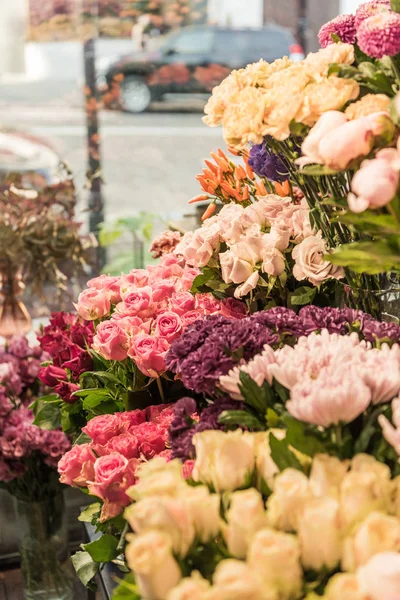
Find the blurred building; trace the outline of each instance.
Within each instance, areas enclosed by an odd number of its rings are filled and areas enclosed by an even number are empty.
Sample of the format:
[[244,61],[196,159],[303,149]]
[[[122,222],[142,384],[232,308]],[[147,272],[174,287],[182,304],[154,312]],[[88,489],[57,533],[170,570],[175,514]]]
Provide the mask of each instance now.
[[[306,52],[319,50],[319,45],[317,35],[320,28],[323,24],[337,16],[340,12],[341,4],[341,0],[306,0],[306,19],[305,28],[307,45]],[[294,33],[297,33],[299,26],[299,14],[300,0],[263,0],[264,16],[264,22],[273,22],[282,26],[291,28]]]

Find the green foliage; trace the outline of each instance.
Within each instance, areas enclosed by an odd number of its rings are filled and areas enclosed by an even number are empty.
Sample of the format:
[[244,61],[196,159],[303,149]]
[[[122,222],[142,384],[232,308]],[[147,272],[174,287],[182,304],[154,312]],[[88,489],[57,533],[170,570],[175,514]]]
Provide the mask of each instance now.
[[265,429],[265,424],[256,416],[247,411],[243,410],[230,410],[228,411],[223,411],[220,415],[218,421],[222,424],[231,427],[235,428],[238,426],[246,427],[247,429],[255,431],[260,431]]
[[33,424],[45,430],[54,430],[60,428],[61,424],[61,419],[60,408],[63,403],[60,399],[45,400],[46,397],[39,399],[39,400],[35,408],[35,417]]
[[399,225],[393,216],[385,214],[377,214],[376,211],[367,210],[362,213],[351,213],[349,212],[332,218],[331,221],[343,223],[349,226],[353,226],[357,230],[364,233],[368,232],[370,234],[396,234],[399,230]]
[[288,468],[293,468],[298,470],[303,471],[301,464],[295,455],[290,449],[287,439],[278,440],[271,432],[269,436],[269,441],[271,452],[271,457],[274,462],[281,472],[282,471]]
[[317,292],[317,288],[315,287],[302,286],[297,288],[294,292],[290,294],[289,301],[290,307],[294,307],[307,305],[312,303],[315,297]]
[[310,431],[310,426],[295,419],[287,415],[282,418],[287,427],[286,436],[285,440],[287,444],[306,455],[312,457],[316,454],[326,452],[326,444],[320,439],[320,435],[318,431]]
[[140,597],[137,586],[136,586],[133,573],[129,573],[123,580],[119,580],[119,584],[117,588],[113,591],[112,600],[140,600]]
[[83,549],[89,554],[93,561],[97,563],[104,563],[109,562],[114,559],[117,555],[118,540],[115,536],[107,534],[103,534],[99,539],[89,543],[82,545]]
[[100,514],[101,508],[101,504],[100,502],[96,502],[84,508],[78,518],[79,521],[84,522],[92,523],[93,520],[97,518]]
[[400,13],[400,0],[391,0],[391,7],[394,12]]
[[391,236],[386,239],[382,239],[370,241],[355,242],[351,244],[345,244],[335,249],[333,253],[324,257],[331,262],[351,269],[357,273],[367,273],[371,275],[378,274],[382,272],[396,271],[400,271],[400,235]]
[[72,556],[72,562],[76,572],[77,576],[84,586],[90,589],[96,589],[93,579],[97,573],[100,566],[94,561],[89,553],[85,551],[79,551]]
[[264,416],[268,407],[273,405],[274,395],[272,388],[265,382],[261,387],[245,372],[241,371],[240,374],[240,381],[239,388],[245,402],[259,414]]

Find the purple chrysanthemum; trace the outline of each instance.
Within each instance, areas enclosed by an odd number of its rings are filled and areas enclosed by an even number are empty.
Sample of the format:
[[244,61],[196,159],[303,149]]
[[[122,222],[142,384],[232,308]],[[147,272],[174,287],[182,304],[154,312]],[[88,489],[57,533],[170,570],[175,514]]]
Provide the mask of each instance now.
[[376,15],[383,12],[391,11],[390,0],[372,0],[371,2],[367,2],[360,5],[356,11],[355,16],[355,20],[354,24],[357,31],[360,26],[364,21],[372,16]]
[[279,156],[267,150],[265,143],[261,143],[252,147],[250,151],[249,165],[258,176],[265,177],[269,180],[281,183],[287,180],[289,176],[289,172],[282,161]]
[[371,17],[365,20],[360,26],[357,31],[358,44],[361,50],[370,57],[380,59],[386,56],[394,56],[400,52],[400,14],[391,12],[385,12]]
[[373,319],[366,319],[362,326],[362,332],[365,339],[373,343],[379,340],[389,340],[395,343],[399,343],[400,339],[400,326],[395,323],[391,322],[380,322]]
[[322,26],[318,33],[318,37],[321,47],[324,48],[333,43],[335,43],[332,37],[333,34],[339,37],[342,42],[351,44],[355,43],[356,39],[355,16],[350,14],[348,15],[340,15]]
[[259,323],[275,331],[279,334],[285,334],[299,337],[305,334],[305,329],[302,322],[293,310],[282,307],[275,307],[268,310],[260,312],[254,314],[254,319]]

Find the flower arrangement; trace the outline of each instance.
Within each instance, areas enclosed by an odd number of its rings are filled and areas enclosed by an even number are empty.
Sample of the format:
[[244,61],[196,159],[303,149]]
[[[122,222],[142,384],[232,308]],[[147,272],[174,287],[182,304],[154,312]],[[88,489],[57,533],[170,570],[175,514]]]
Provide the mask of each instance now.
[[59,489],[56,467],[59,460],[70,447],[70,442],[62,431],[47,431],[38,427],[34,422],[34,416],[29,406],[40,393],[37,377],[41,361],[46,358],[39,346],[30,347],[25,337],[13,337],[0,351],[0,485],[18,498],[27,501],[40,501],[50,494],[52,489]]

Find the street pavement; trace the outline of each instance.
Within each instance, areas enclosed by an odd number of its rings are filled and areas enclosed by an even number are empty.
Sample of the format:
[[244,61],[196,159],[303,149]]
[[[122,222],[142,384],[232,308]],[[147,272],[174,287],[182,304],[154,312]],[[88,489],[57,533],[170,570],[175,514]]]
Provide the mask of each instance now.
[[[186,204],[189,199],[200,192],[195,176],[201,169],[210,151],[220,146],[225,148],[220,129],[210,129],[201,122],[204,98],[182,97],[157,104],[146,114],[134,115],[113,111],[102,111],[100,115],[102,167],[106,220],[132,215],[141,210],[156,212],[162,219],[178,221],[186,214],[194,211]],[[86,132],[81,89],[74,81],[52,80],[0,83],[0,125],[19,128],[35,133],[49,141],[71,168],[75,176],[80,196],[80,206],[83,210],[86,205],[85,177],[87,161]]]

